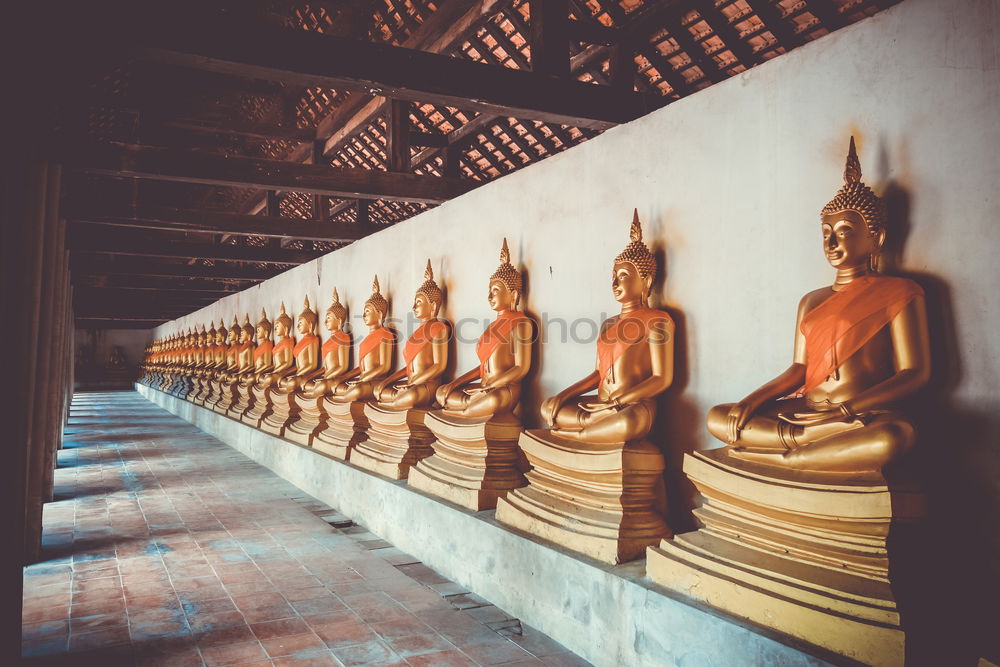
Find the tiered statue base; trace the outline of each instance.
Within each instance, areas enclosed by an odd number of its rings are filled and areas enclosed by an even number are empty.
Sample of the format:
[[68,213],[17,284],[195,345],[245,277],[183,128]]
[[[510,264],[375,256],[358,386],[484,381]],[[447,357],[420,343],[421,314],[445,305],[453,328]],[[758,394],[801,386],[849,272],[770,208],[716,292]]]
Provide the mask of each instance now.
[[615,564],[641,557],[647,547],[670,535],[671,531],[654,507],[664,468],[663,454],[646,439],[613,444],[589,444],[559,437],[546,430],[523,431],[518,444],[534,469],[526,474],[529,486],[511,491],[497,503],[496,520],[604,562]]
[[234,387],[234,400],[228,411],[227,415],[233,419],[240,420],[243,414],[251,407],[253,396],[251,390],[251,386],[245,385],[242,381]]
[[367,430],[367,437],[360,440],[355,446],[350,459],[357,466],[392,479],[406,479],[412,466],[434,453],[430,443],[434,441],[434,435],[425,425],[427,410],[414,408],[400,410],[383,407],[372,401],[364,404],[364,414],[370,424]]
[[266,413],[269,409],[269,388],[263,388],[255,384],[248,387],[251,400],[250,406],[240,417],[241,421],[256,428],[260,428],[261,423]]
[[297,416],[299,409],[298,405],[293,401],[293,392],[286,392],[276,387],[271,387],[268,392],[268,400],[270,407],[264,415],[259,426],[260,429],[280,437],[284,434],[285,426],[289,420]]
[[322,400],[322,410],[326,415],[326,420],[321,422],[311,436],[311,447],[317,450],[340,460],[353,460],[352,451],[360,441],[365,440],[369,423],[365,413],[365,402],[360,401],[352,402],[338,401],[325,396]]
[[315,398],[306,397],[297,392],[290,396],[290,401],[295,404],[295,414],[286,422],[282,437],[293,442],[306,446],[311,446],[314,432],[326,423],[326,414],[322,407],[323,397]]
[[188,397],[188,400],[198,405],[204,405],[209,389],[209,378],[203,374],[196,379],[194,393]]
[[923,512],[923,497],[910,485],[889,485],[879,473],[825,473],[784,470],[742,461],[728,455],[729,447],[686,455],[684,471],[706,499],[696,514],[705,527],[664,542],[648,550],[647,571],[653,581],[734,614],[861,662],[877,665],[903,665],[904,637],[889,582],[889,557],[886,546],[891,523],[916,520]]
[[226,379],[228,380],[220,382],[220,397],[211,408],[216,412],[222,414],[228,414],[229,410],[232,406],[236,397],[236,391],[239,387],[238,380]]
[[476,511],[495,508],[498,500],[511,490],[525,485],[526,481],[519,468],[521,457],[517,442],[521,431],[521,421],[513,415],[475,419],[467,419],[446,414],[440,410],[427,413],[425,424],[437,439],[432,443],[434,454],[418,463],[409,471],[408,484],[412,487]]

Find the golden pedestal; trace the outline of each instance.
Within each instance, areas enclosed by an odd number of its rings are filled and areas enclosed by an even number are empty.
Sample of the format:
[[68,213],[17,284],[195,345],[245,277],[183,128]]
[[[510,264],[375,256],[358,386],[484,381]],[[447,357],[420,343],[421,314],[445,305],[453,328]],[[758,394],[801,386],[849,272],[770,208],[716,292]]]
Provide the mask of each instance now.
[[297,416],[299,408],[293,399],[294,393],[283,391],[276,387],[271,387],[268,393],[268,401],[270,406],[262,418],[259,428],[264,431],[282,437],[287,421]]
[[245,386],[241,383],[237,383],[234,387],[233,392],[234,399],[226,415],[236,420],[240,420],[242,416],[252,405],[253,396],[251,391],[252,386]]
[[231,380],[226,382],[220,382],[220,397],[211,408],[216,412],[222,414],[227,414],[234,401],[235,393],[238,388],[238,381]]
[[259,429],[264,416],[269,408],[269,395],[270,388],[262,388],[257,385],[251,385],[248,390],[251,395],[251,403],[247,410],[240,417],[241,421],[254,427]]
[[335,400],[328,395],[317,400],[317,409],[324,417],[320,417],[319,424],[310,435],[310,447],[341,460],[353,460],[352,451],[361,440],[365,439],[369,423],[365,411],[366,401],[354,401],[348,402]]
[[434,451],[433,455],[420,461],[409,471],[408,484],[415,488],[476,511],[495,508],[498,500],[512,489],[526,485],[526,481],[518,466],[522,457],[517,443],[522,429],[520,420],[512,415],[475,419],[469,419],[448,415],[438,410],[426,414],[425,425],[437,439],[431,444]]
[[834,473],[784,470],[743,461],[728,456],[728,447],[686,455],[684,471],[706,499],[695,513],[705,527],[676,537],[648,550],[646,571],[655,582],[724,610],[853,659],[875,665],[903,665],[904,636],[889,582],[889,560],[886,543],[892,523],[914,520],[923,514],[923,497],[913,487],[889,485],[880,473]]
[[294,392],[290,397],[290,401],[295,404],[295,412],[286,422],[282,437],[293,442],[306,446],[310,446],[313,432],[326,422],[326,414],[322,409],[322,397],[307,398],[298,392]]
[[202,405],[211,410],[217,402],[222,398],[222,388],[223,384],[221,380],[216,378],[208,380],[209,387]]
[[435,435],[424,425],[428,410],[415,408],[405,409],[392,409],[383,407],[374,402],[367,402],[364,406],[364,414],[370,425],[367,430],[367,437],[360,439],[351,455],[351,462],[360,467],[392,479],[405,479],[411,467],[421,460],[433,454],[432,444]]
[[526,474],[529,486],[511,491],[497,502],[496,520],[604,562],[617,564],[641,557],[647,547],[670,535],[671,531],[654,507],[658,485],[662,483],[664,464],[662,453],[646,439],[613,444],[592,444],[561,438],[546,430],[523,431],[518,444],[534,469]]
[[201,376],[196,379],[195,386],[195,391],[189,398],[194,404],[203,405],[208,391],[208,380],[205,376]]

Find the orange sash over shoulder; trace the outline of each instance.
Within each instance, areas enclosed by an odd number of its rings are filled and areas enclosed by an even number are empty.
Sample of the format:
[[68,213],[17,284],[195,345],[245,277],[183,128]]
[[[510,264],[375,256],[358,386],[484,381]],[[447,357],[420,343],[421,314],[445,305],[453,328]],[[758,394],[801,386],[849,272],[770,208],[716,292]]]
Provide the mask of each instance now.
[[332,352],[335,348],[347,345],[350,345],[350,337],[346,332],[339,330],[332,334],[322,345],[322,355],[324,357]]
[[504,311],[488,326],[478,341],[476,351],[480,362],[480,377],[484,376],[486,363],[500,345],[509,342],[511,333],[518,323],[529,319],[520,311]]
[[253,357],[255,361],[261,358],[264,354],[273,350],[273,344],[270,340],[266,340],[258,345],[254,352],[254,357]]
[[273,350],[273,354],[276,355],[280,352],[288,349],[292,349],[295,343],[294,338],[288,337],[281,340],[274,345]]
[[318,343],[319,337],[315,335],[306,335],[296,344],[293,350],[293,356],[297,357],[305,348],[314,342]]
[[666,312],[649,308],[642,308],[621,316],[602,331],[597,344],[598,350],[598,370],[602,384],[617,359],[630,347],[646,341],[654,324],[661,322],[672,322],[671,318]]
[[806,374],[803,390],[808,391],[823,383],[841,363],[859,350],[915,298],[923,295],[923,290],[913,281],[903,278],[868,275],[857,278],[803,316],[800,327],[806,342]]
[[447,325],[438,320],[430,320],[421,325],[407,341],[403,353],[407,365],[409,365],[431,341],[431,340],[447,333]]
[[245,351],[252,345],[252,341],[247,341],[239,345],[239,352],[241,353]]
[[381,327],[370,332],[368,336],[362,340],[359,350],[359,362],[366,357],[384,341],[390,341],[394,340],[394,335],[388,328]]

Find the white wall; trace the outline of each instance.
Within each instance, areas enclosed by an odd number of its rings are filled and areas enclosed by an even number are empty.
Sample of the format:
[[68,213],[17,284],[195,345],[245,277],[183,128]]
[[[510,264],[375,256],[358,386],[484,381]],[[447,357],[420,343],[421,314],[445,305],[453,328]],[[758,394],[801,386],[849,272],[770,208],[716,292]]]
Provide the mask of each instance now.
[[[490,317],[484,294],[503,235],[509,238],[514,259],[528,274],[528,310],[561,318],[597,318],[616,309],[609,289],[610,261],[625,246],[632,207],[638,207],[649,242],[666,253],[668,274],[656,300],[683,314],[687,383],[682,395],[704,413],[714,403],[739,398],[789,363],[796,303],[802,294],[833,279],[821,251],[818,212],[840,187],[848,136],[856,135],[867,182],[879,191],[896,191],[894,217],[909,228],[902,268],[943,282],[950,291],[962,373],[955,398],[973,404],[994,403],[1000,390],[1000,301],[993,296],[1000,277],[992,251],[1000,246],[1000,227],[995,220],[996,185],[1000,182],[1000,78],[997,73],[997,4],[988,0],[907,0],[896,7],[494,183],[158,329],[158,336],[205,321],[249,312],[255,322],[263,305],[272,319],[282,298],[294,317],[306,292],[324,310],[335,285],[357,319],[376,271],[397,318],[408,309],[428,256],[447,295],[446,317]],[[540,388],[546,396],[588,372],[594,360],[592,343],[548,342],[541,349]],[[473,342],[458,346],[459,367],[475,364]],[[900,220],[900,199],[909,201],[905,222]],[[699,429],[699,444],[709,444]]]

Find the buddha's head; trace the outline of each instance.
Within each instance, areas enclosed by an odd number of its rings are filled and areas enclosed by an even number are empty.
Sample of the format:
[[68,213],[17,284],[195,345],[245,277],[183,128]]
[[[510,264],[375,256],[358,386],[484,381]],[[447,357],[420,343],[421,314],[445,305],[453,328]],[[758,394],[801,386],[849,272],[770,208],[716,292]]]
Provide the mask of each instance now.
[[197,332],[196,337],[196,341],[195,343],[197,347],[203,347],[205,343],[206,332],[204,324],[201,327],[201,331]]
[[259,341],[263,342],[269,340],[272,332],[272,324],[267,318],[265,310],[262,307],[261,317],[256,326],[256,336]]
[[229,345],[236,345],[239,341],[241,333],[241,329],[236,315],[235,315],[231,326],[228,332],[228,337],[227,341]]
[[280,308],[280,312],[274,323],[274,333],[277,338],[283,338],[288,336],[292,325],[292,321],[289,315],[287,314],[284,303],[282,301]]
[[250,322],[248,312],[245,316],[244,322],[241,328],[240,339],[240,343],[243,344],[249,342],[253,339],[255,331],[253,326]]
[[332,333],[341,329],[346,316],[346,309],[340,301],[338,291],[334,287],[333,294],[332,305],[326,310],[324,323],[327,330]]
[[380,287],[377,275],[373,279],[372,293],[365,304],[363,314],[363,320],[368,327],[374,328],[382,325],[387,314],[388,308],[388,304],[386,300],[380,292]]
[[215,341],[217,345],[224,345],[227,334],[228,333],[225,326],[224,321],[220,320],[219,326],[216,330]]
[[821,212],[824,251],[829,262],[834,268],[843,269],[866,267],[876,270],[878,257],[885,242],[887,215],[884,201],[861,181],[862,172],[853,136],[851,138],[844,176],[844,185]]
[[436,282],[434,281],[432,267],[430,259],[428,259],[424,274],[425,281],[418,289],[415,296],[413,307],[413,311],[416,317],[421,320],[428,320],[436,316],[443,300],[443,294]]
[[304,302],[304,308],[297,318],[297,331],[302,335],[316,334],[316,329],[318,317],[316,312],[311,309],[309,302],[308,296],[306,296]]
[[510,254],[506,238],[504,238],[500,254],[500,265],[490,278],[489,291],[487,299],[493,311],[501,312],[513,310],[517,308],[522,290],[522,278],[520,274],[510,261]]
[[612,291],[617,302],[624,303],[638,301],[645,305],[655,276],[657,267],[656,259],[642,240],[642,231],[636,208],[630,228],[630,242],[626,247],[614,260],[612,282]]

